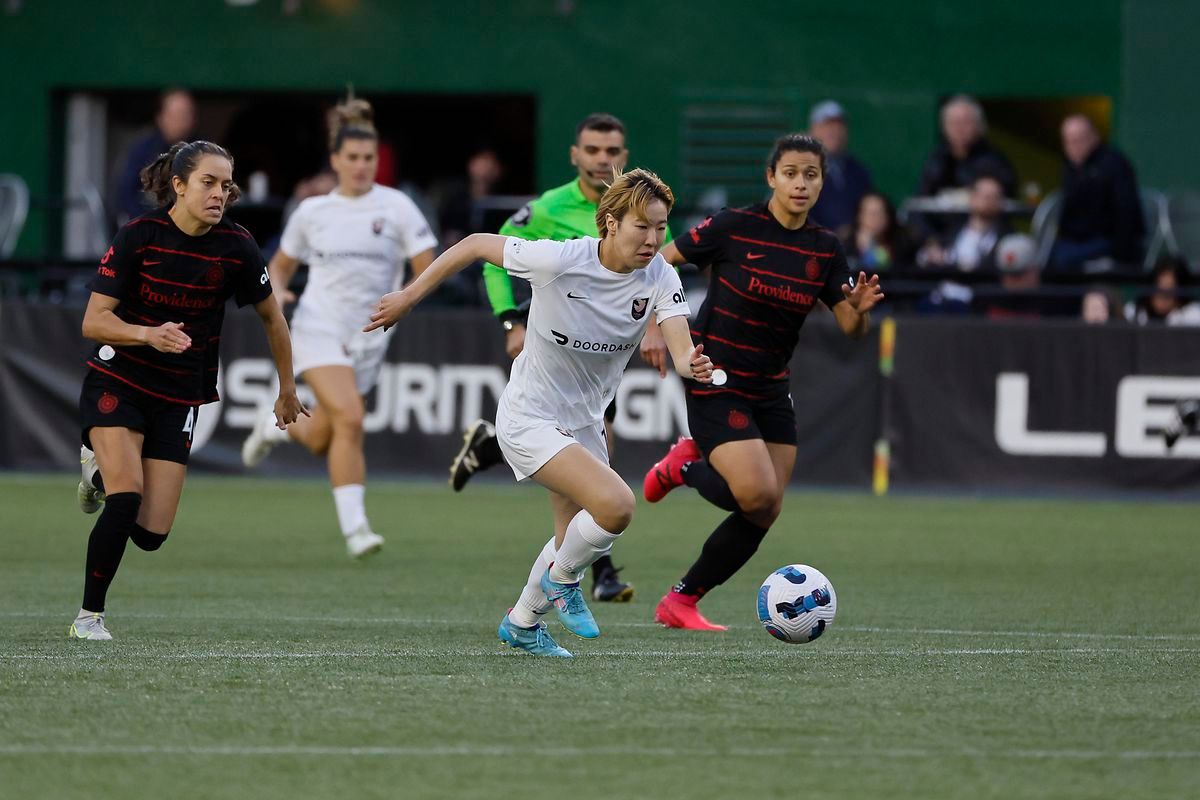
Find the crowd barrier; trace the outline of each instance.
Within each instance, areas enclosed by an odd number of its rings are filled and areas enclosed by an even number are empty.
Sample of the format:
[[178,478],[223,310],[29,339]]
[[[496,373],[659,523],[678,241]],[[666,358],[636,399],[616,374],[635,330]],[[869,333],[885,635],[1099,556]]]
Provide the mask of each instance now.
[[[1177,398],[1200,396],[1200,330],[964,319],[904,317],[876,325],[864,340],[847,340],[826,315],[809,321],[791,366],[792,393],[798,422],[797,483],[872,488],[881,492],[891,487],[1032,491],[1048,489],[1147,489],[1185,492],[1200,487],[1200,438],[1186,438],[1168,452],[1159,434]],[[508,372],[499,328],[488,314],[477,310],[431,310],[408,318],[396,329],[378,387],[368,399],[366,454],[371,473],[444,477],[465,425],[479,416],[491,417]],[[58,305],[0,301],[0,469],[68,469],[78,464],[78,392],[89,347],[80,337],[81,310]],[[193,470],[238,474],[240,445],[253,422],[259,402],[274,397],[273,367],[258,316],[246,310],[228,313],[222,342],[221,401],[201,408],[193,445]],[[616,468],[632,480],[641,475],[687,427],[681,380],[673,375],[661,379],[635,356],[618,392]],[[265,475],[318,474],[323,465],[296,445],[279,446],[258,470]]]

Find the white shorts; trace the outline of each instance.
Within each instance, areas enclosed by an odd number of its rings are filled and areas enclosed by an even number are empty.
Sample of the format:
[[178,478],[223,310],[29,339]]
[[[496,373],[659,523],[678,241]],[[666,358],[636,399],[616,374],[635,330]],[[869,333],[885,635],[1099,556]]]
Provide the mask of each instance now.
[[298,376],[312,368],[327,366],[349,366],[354,370],[356,386],[359,393],[365,395],[376,385],[380,369],[390,340],[391,332],[365,334],[360,332],[345,338],[332,330],[323,330],[314,326],[302,325],[292,329],[293,371]]
[[557,421],[511,415],[502,401],[497,411],[496,428],[498,441],[502,454],[519,482],[527,480],[564,448],[573,444],[580,444],[607,466],[609,462],[604,426],[602,422],[588,427],[572,430],[559,427]]

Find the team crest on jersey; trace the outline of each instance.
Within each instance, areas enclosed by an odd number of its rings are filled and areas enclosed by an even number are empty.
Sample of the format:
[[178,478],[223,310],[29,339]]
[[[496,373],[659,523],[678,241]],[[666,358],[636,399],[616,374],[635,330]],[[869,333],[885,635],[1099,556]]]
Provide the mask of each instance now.
[[649,297],[633,299],[631,313],[634,320],[641,320],[645,315],[648,307]]
[[805,267],[807,278],[810,280],[815,280],[819,278],[821,271],[821,265],[815,257],[810,257],[806,263]]
[[105,392],[100,397],[97,404],[98,409],[101,413],[108,414],[114,411],[119,406],[119,400],[117,396],[113,394]]
[[385,218],[382,217],[372,220],[372,230],[375,235],[378,236],[382,233],[386,222]]
[[218,286],[222,284],[224,277],[224,268],[218,264],[208,268],[205,280],[209,285]]

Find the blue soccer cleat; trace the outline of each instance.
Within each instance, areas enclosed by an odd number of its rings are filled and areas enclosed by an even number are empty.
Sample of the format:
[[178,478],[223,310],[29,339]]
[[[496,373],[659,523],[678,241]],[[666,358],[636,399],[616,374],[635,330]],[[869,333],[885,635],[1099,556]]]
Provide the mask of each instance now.
[[525,628],[514,625],[506,614],[499,625],[497,633],[500,640],[514,648],[524,650],[532,655],[569,658],[574,657],[571,653],[557,644],[549,634],[545,624],[540,622],[534,628]]
[[548,569],[540,578],[540,586],[546,597],[554,606],[564,627],[573,634],[581,638],[588,639],[596,638],[601,634],[598,626],[584,599],[579,583],[564,584],[551,581]]

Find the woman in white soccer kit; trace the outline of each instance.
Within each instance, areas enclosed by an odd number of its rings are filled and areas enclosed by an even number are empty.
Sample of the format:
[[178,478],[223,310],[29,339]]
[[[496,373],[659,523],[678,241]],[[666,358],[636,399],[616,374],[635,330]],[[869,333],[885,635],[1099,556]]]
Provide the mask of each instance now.
[[400,286],[406,259],[418,276],[432,261],[436,240],[416,205],[403,193],[374,183],[378,143],[368,102],[351,98],[331,113],[331,163],[339,182],[330,194],[304,200],[287,222],[280,246],[269,265],[270,280],[281,306],[296,299],[287,286],[301,260],[309,265],[309,279],[291,322],[295,370],[314,392],[317,402],[311,419],[289,426],[286,433],[272,427],[264,413],[242,448],[245,465],[256,466],[275,444],[291,438],[318,456],[326,456],[339,524],[352,558],[378,551],[384,539],[372,531],[365,512],[365,459],[363,451],[364,395],[375,386],[388,343],[387,335],[366,335],[359,329],[380,295]]
[[475,233],[442,254],[420,278],[403,290],[383,296],[365,331],[390,327],[448,277],[479,259],[502,265],[512,275],[529,281],[534,291],[524,349],[514,362],[511,378],[500,399],[496,425],[500,446],[518,481],[531,479],[552,491],[555,534],[540,551],[517,603],[503,619],[497,632],[503,642],[536,655],[571,656],[554,642],[540,619],[553,605],[566,629],[583,638],[594,638],[600,633],[579,589],[579,580],[592,561],[607,553],[632,520],[635,495],[609,464],[602,415],[615,394],[623,372],[651,320],[657,318],[678,374],[704,382],[711,381],[712,364],[692,342],[688,325],[688,308],[677,273],[657,254],[664,241],[667,218],[674,199],[670,189],[652,173],[640,169],[618,176],[600,201],[596,215],[599,237],[558,242]]

